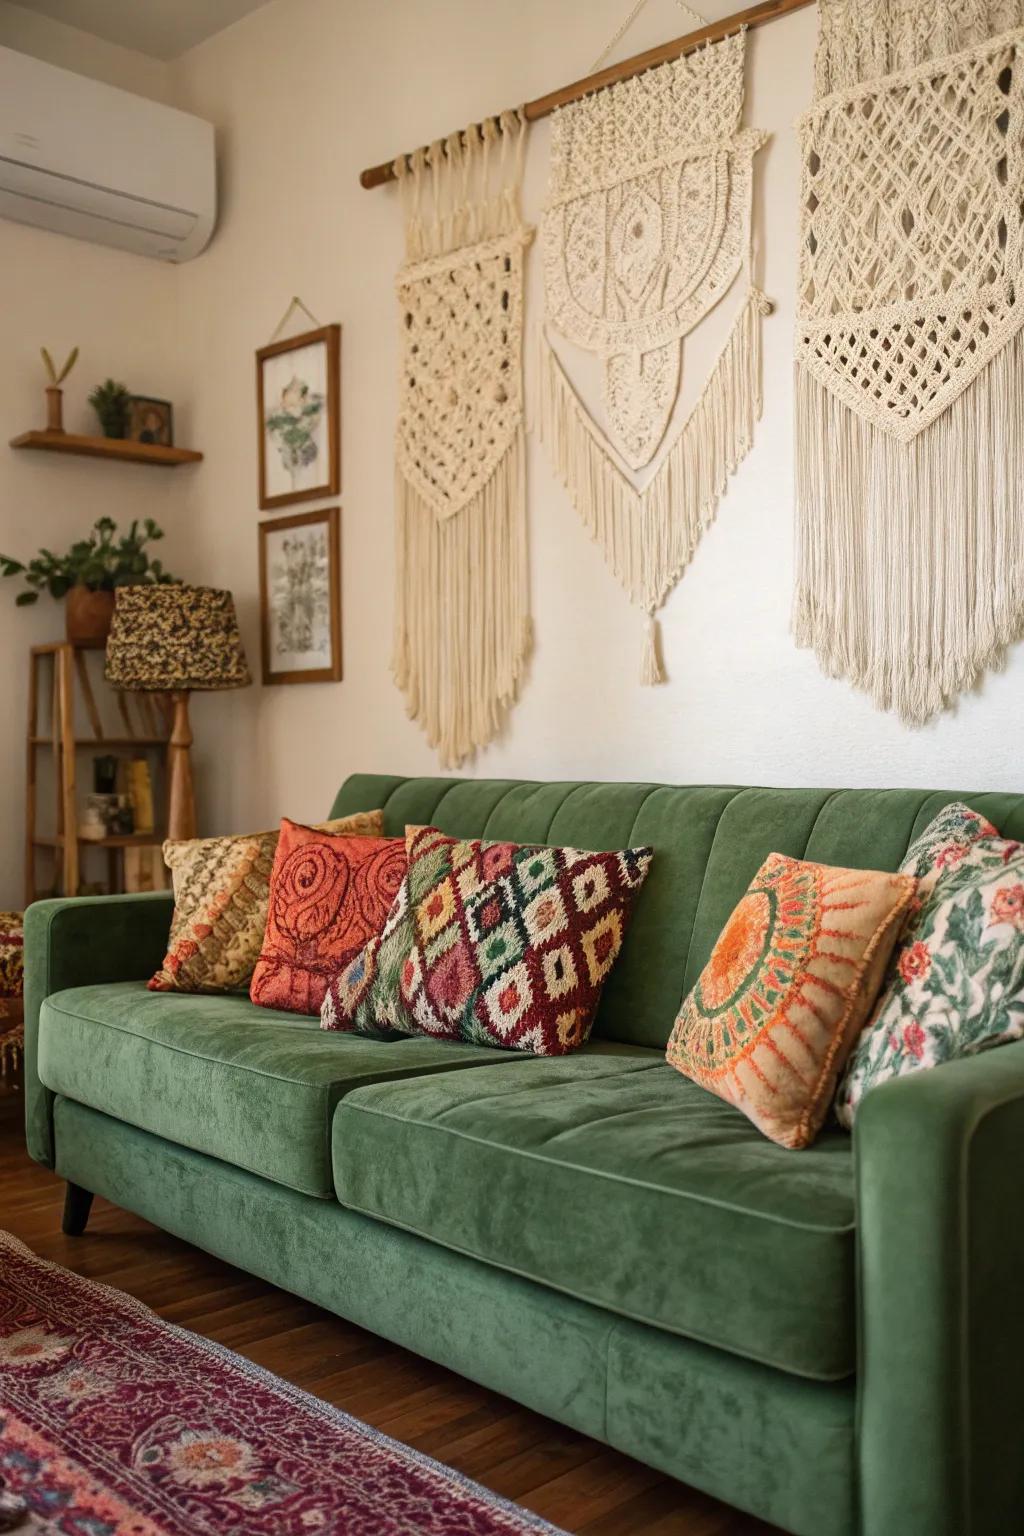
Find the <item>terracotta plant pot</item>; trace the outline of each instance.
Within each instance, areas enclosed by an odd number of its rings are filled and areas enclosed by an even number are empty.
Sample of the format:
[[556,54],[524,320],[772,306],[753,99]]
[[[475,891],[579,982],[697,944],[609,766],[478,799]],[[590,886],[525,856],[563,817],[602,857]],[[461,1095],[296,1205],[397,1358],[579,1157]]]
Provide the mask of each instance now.
[[114,591],[93,591],[82,585],[76,585],[69,590],[65,598],[66,636],[68,642],[80,648],[99,649],[105,647],[110,630],[114,607],[115,595]]

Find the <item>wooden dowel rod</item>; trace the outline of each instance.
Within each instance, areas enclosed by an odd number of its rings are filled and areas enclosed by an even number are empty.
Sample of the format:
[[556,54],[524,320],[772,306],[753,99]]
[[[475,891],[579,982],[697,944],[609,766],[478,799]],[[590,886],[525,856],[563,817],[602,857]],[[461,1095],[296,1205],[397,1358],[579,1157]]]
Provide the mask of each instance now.
[[[527,121],[535,121],[549,115],[558,108],[620,81],[631,78],[659,65],[681,57],[708,43],[719,41],[743,27],[752,30],[812,5],[815,0],[763,0],[758,4],[608,67],[527,103],[523,110]],[[364,170],[360,177],[361,186],[369,190],[395,180],[394,159]]]

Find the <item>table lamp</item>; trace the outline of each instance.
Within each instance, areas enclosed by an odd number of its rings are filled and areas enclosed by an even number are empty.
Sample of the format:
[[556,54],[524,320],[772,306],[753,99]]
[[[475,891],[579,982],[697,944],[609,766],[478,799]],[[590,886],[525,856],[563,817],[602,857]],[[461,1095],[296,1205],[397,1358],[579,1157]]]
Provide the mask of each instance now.
[[203,587],[150,584],[117,588],[112,625],[106,648],[105,677],[113,687],[124,690],[168,693],[173,701],[173,723],[168,745],[168,838],[179,839],[197,835],[190,750],[193,739],[188,713],[189,693],[195,690],[218,690],[249,685],[251,680],[238,628],[232,595],[229,591]]

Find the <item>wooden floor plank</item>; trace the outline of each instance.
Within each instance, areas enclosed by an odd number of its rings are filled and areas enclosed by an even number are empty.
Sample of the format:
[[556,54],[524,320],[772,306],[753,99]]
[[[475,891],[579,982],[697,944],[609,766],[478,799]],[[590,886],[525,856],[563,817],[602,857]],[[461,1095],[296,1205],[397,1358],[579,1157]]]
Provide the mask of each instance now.
[[0,1222],[42,1257],[132,1294],[170,1321],[208,1337],[530,1509],[575,1536],[782,1536],[772,1529],[595,1442],[228,1265],[97,1198],[86,1234],[72,1239],[60,1233],[63,1183],[27,1158],[22,1138],[22,1095],[0,1088]]

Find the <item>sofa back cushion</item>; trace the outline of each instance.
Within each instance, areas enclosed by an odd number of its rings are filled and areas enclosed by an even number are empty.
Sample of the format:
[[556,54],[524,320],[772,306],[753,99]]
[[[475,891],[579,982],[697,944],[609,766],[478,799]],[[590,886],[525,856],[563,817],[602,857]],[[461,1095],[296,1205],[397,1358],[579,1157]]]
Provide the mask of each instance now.
[[400,835],[407,823],[435,825],[452,837],[502,839],[604,850],[652,844],[656,853],[621,954],[606,983],[593,1034],[652,1047],[665,1046],[681,1002],[702,971],[722,928],[769,852],[854,868],[896,870],[913,840],[946,803],[961,798],[992,821],[1004,836],[1024,839],[1024,795],[916,790],[831,790],[401,777],[357,774],[346,780],[334,802],[333,817],[382,807],[385,835]]

